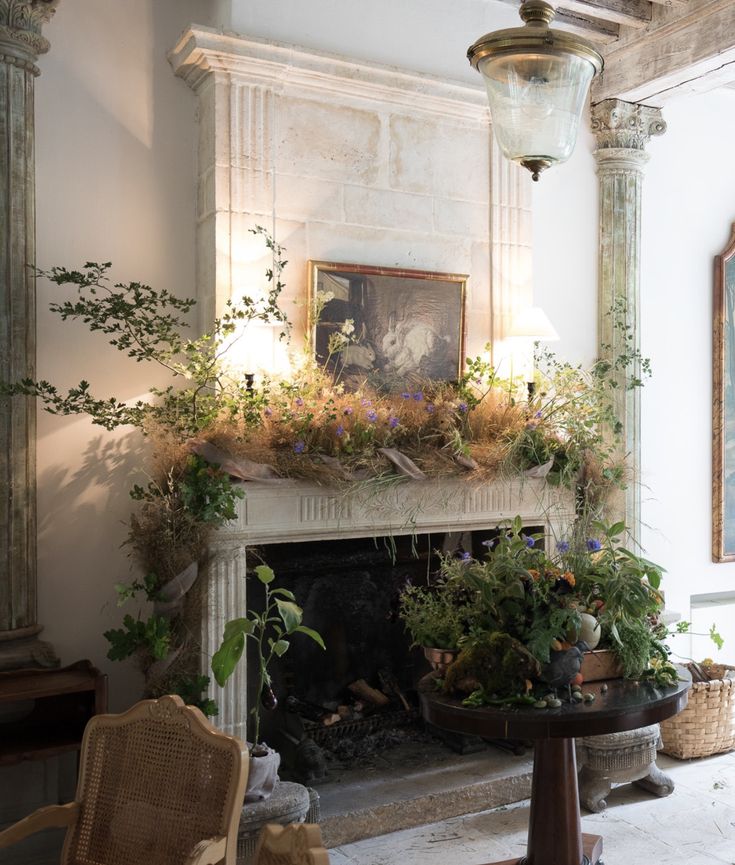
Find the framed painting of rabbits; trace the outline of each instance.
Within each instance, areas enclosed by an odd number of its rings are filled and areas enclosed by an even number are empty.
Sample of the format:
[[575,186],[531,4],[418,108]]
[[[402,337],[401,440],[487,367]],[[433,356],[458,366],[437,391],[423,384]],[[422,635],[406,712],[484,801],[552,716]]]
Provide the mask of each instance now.
[[426,380],[456,381],[461,374],[464,352],[464,312],[467,275],[318,261],[309,261],[309,295],[310,329],[315,357],[334,377],[348,388],[355,389],[363,382],[392,391]]

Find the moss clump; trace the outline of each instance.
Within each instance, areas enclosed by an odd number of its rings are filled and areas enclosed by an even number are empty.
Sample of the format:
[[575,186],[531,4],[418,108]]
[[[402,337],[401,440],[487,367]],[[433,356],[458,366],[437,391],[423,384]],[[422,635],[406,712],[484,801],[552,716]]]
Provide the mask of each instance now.
[[460,691],[466,693],[482,688],[486,694],[504,696],[523,693],[527,690],[526,681],[538,678],[541,671],[539,663],[523,644],[506,633],[495,632],[483,635],[460,653],[456,661],[448,668],[444,681],[444,689],[448,692]]

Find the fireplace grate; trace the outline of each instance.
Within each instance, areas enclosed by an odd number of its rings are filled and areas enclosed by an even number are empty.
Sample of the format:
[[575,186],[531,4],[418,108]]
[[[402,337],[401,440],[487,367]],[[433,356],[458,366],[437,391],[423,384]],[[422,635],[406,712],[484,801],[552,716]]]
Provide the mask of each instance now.
[[302,718],[303,727],[308,736],[314,740],[320,747],[328,747],[343,739],[361,737],[374,733],[380,730],[407,726],[418,720],[420,716],[418,709],[412,708],[407,710],[403,709],[391,712],[382,712],[365,718],[341,721],[329,726]]

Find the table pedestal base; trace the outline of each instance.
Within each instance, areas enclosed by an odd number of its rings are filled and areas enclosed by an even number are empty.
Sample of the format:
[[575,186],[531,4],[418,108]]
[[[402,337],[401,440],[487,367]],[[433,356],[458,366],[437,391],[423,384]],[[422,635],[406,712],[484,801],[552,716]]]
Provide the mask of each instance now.
[[[602,836],[587,834],[582,834],[583,848],[583,857],[581,865],[602,865],[600,858],[602,851]],[[488,863],[488,865],[532,865],[526,857],[522,857],[495,863]]]
[[527,852],[526,856],[492,865],[597,865],[602,851],[602,837],[595,835],[582,835],[581,828],[574,739],[569,738],[537,739],[535,746]]

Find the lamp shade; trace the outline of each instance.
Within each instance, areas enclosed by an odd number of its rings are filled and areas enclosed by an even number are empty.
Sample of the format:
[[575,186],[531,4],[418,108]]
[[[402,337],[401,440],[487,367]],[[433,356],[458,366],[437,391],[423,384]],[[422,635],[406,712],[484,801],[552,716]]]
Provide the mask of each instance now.
[[545,312],[539,307],[526,307],[518,312],[513,318],[507,336],[512,337],[517,337],[539,341],[559,341],[559,336]]
[[505,157],[529,169],[535,181],[545,168],[568,159],[574,149],[580,117],[592,79],[603,67],[602,57],[587,41],[567,33],[551,30],[549,26],[555,9],[543,0],[525,0],[519,12],[526,26],[486,34],[470,47],[467,58],[482,75],[486,84],[494,134]]

